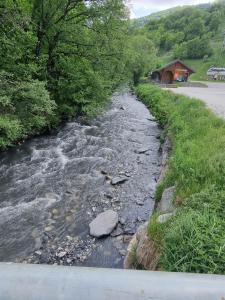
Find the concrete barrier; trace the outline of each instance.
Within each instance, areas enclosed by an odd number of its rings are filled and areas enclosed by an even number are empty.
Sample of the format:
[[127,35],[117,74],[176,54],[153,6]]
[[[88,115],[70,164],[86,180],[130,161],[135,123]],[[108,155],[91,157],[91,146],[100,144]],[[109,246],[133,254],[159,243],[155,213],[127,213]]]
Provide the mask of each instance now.
[[192,299],[201,300],[225,300],[225,276],[184,274],[185,273],[171,273],[140,271],[104,269],[86,268],[68,267],[37,265],[13,264],[0,263],[0,299],[4,300],[101,300],[162,300],[187,300]]

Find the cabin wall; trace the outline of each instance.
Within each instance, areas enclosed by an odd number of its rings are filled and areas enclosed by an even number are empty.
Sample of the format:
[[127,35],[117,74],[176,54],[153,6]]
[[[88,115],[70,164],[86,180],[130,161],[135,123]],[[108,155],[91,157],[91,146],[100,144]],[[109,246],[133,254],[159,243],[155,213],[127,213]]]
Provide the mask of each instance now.
[[182,72],[178,70],[187,70],[188,72],[188,76],[190,75],[190,71],[186,69],[186,67],[182,64],[178,62],[164,69],[160,72],[161,77],[161,81],[167,83],[169,83],[177,79],[176,76],[177,73],[182,73]]

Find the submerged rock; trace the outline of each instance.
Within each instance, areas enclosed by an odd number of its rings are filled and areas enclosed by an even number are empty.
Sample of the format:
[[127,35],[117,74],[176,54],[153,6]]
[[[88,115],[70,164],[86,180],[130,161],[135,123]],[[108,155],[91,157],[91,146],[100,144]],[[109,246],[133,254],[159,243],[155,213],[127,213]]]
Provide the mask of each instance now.
[[117,176],[119,177],[112,178],[111,183],[113,185],[121,184],[129,180],[128,179],[128,178],[124,176]]
[[118,218],[118,214],[115,212],[111,210],[108,210],[98,215],[89,225],[90,231],[90,235],[98,238],[109,235],[114,229],[117,225],[119,220]]
[[112,237],[116,237],[122,235],[123,233],[123,229],[122,228],[118,226],[111,234]]
[[142,206],[144,205],[144,201],[142,200],[137,200],[136,203],[137,205]]
[[144,147],[146,148],[142,148],[135,150],[135,153],[140,154],[144,154],[152,149],[148,147]]

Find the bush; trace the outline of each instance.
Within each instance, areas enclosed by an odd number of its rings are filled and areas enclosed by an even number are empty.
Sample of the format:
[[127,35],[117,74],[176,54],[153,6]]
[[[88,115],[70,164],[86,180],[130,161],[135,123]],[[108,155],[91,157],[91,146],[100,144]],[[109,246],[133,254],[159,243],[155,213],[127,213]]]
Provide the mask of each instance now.
[[2,71],[0,74],[0,109],[1,113],[0,122],[0,149],[4,148],[12,144],[12,143],[29,135],[36,134],[50,126],[53,122],[56,105],[54,101],[50,99],[50,96],[45,86],[45,82],[40,82],[42,81],[28,79],[27,81],[18,81],[13,74]]
[[45,83],[37,80],[34,80],[30,82],[25,82],[19,83],[12,93],[13,102],[15,107],[17,116],[20,118],[27,133],[37,133],[45,127],[51,124],[49,122],[49,117],[54,114],[54,109],[56,108],[55,101],[51,100],[48,92],[45,87]]
[[0,149],[4,149],[9,146],[11,146],[14,141],[19,139],[22,138],[23,134],[23,127],[20,121],[17,119],[11,117],[5,116],[1,116],[0,119]]

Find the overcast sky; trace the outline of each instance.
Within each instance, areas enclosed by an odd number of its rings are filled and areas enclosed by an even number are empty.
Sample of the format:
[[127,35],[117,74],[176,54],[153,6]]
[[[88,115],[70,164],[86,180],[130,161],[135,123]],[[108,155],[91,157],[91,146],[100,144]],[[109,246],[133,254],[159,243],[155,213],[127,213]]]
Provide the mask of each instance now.
[[132,18],[144,16],[152,13],[155,12],[173,7],[181,5],[193,5],[202,3],[213,2],[213,0],[129,0],[129,4],[131,12],[131,16]]

